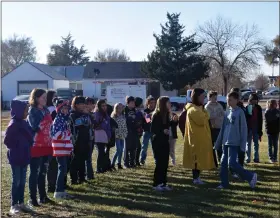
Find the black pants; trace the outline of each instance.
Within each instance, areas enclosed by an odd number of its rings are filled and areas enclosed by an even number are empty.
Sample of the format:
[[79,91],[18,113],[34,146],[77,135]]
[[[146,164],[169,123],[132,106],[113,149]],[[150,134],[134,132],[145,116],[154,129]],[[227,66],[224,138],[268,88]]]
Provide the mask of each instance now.
[[153,186],[155,187],[161,184],[162,184],[166,185],[167,181],[167,173],[169,161],[169,144],[167,139],[167,142],[156,142],[154,141],[152,146],[155,159],[156,163],[156,166],[154,172],[154,177]]
[[137,134],[129,134],[127,138],[125,140],[124,158],[124,163],[125,167],[134,167],[136,164],[136,150],[137,140],[139,140],[139,138]]
[[105,149],[104,165],[105,172],[106,171],[108,170],[111,169],[110,153],[110,147],[106,146]]
[[85,181],[85,162],[87,158],[85,154],[83,154],[77,153],[73,155],[70,168],[71,183],[74,184],[78,182],[80,182],[80,183]]
[[200,170],[194,169],[192,170],[193,178],[194,179],[198,179],[200,175]]
[[97,172],[100,172],[101,173],[106,171],[106,161],[105,154],[106,144],[104,143],[96,143],[97,153],[98,151],[97,162]]
[[137,141],[136,148],[136,155],[135,160],[136,158],[135,162],[138,166],[140,163],[140,157],[141,149],[142,145],[141,147],[140,136]]
[[54,192],[55,190],[57,176],[58,170],[58,165],[55,157],[52,157],[50,161],[49,166],[47,173],[48,190],[48,192]]

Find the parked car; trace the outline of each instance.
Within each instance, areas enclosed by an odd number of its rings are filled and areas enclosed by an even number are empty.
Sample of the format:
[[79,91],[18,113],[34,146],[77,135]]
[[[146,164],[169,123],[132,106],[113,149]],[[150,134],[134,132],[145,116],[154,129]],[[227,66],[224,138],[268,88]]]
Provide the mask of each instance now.
[[265,93],[265,95],[279,95],[280,94],[279,90],[272,90],[270,91]]
[[263,99],[263,95],[262,91],[258,90],[256,92],[257,96],[258,94],[259,99]]
[[186,103],[186,96],[182,95],[180,96],[172,97],[168,98],[170,99],[172,111],[178,111],[178,110],[183,108]]
[[29,104],[29,97],[31,96],[27,95],[18,95],[20,96],[16,96],[13,100],[16,100],[24,102],[28,104]]
[[248,101],[250,95],[254,93],[255,93],[257,92],[249,91],[245,91],[247,92],[242,92],[241,97],[242,100],[244,101]]

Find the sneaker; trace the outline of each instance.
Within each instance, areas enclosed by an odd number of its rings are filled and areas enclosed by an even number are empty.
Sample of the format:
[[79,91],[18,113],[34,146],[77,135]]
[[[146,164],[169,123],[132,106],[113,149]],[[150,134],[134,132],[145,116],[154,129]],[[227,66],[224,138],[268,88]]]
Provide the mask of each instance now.
[[235,173],[231,176],[235,179],[239,179],[239,176]]
[[158,185],[152,188],[156,191],[157,191],[161,192],[165,190],[164,187],[164,186],[165,185],[162,184]]
[[175,166],[176,165],[176,161],[174,160],[172,160],[172,165]]
[[116,170],[115,166],[111,166],[112,171],[116,171]]
[[16,215],[16,214],[20,213],[20,209],[18,205],[13,205],[15,206],[11,206],[9,214],[12,216],[12,215]]
[[254,160],[254,163],[260,163],[260,161],[258,160]]
[[268,162],[268,163],[273,164],[274,162],[273,158],[272,160],[271,158]]
[[171,187],[167,185],[163,185],[163,187],[161,187],[165,190],[163,191],[172,191],[173,190],[172,187]]
[[69,199],[74,197],[65,192],[55,192],[54,194],[54,198],[59,200],[60,199]]
[[137,162],[136,165],[136,167],[140,167],[141,166],[140,162]]
[[45,199],[40,199],[39,202],[41,204],[50,204],[54,203],[54,201],[47,197],[43,198]]
[[220,185],[216,188],[219,189],[226,189],[221,185]]
[[28,201],[28,205],[32,208],[33,207],[40,207],[40,206],[37,200],[35,199],[31,199]]
[[26,206],[23,202],[22,204],[19,204],[19,208],[22,212],[29,213],[33,212],[33,211],[30,207]]
[[206,184],[202,181],[200,180],[202,179],[198,178],[193,180],[193,184],[197,185],[201,185]]
[[257,175],[258,174],[254,173],[253,177],[249,184],[250,184],[251,189],[252,188],[255,188],[257,183]]
[[123,168],[121,164],[118,164],[118,169],[120,170],[124,169]]
[[141,166],[142,165],[145,165],[145,161],[140,161]]

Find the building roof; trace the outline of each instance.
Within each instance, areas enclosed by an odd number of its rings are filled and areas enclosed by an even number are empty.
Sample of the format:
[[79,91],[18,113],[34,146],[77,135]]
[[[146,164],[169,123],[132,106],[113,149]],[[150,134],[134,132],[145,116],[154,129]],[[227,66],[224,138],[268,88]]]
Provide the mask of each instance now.
[[141,71],[141,62],[89,62],[86,66],[84,72],[84,79],[95,78],[94,68],[95,69],[99,69],[100,73],[96,78],[99,79],[120,79],[141,78],[146,78],[146,77]]
[[63,69],[59,69],[58,67],[55,67],[43,64],[35,63],[31,62],[27,62],[30,64],[34,67],[38,69],[40,71],[44,73],[50,77],[55,80],[66,80],[68,79],[59,72]]
[[30,64],[46,74],[52,78],[56,80],[62,80],[77,81],[81,81],[83,78],[84,71],[84,67],[82,66],[51,66],[43,64],[35,63],[30,63],[29,61]]

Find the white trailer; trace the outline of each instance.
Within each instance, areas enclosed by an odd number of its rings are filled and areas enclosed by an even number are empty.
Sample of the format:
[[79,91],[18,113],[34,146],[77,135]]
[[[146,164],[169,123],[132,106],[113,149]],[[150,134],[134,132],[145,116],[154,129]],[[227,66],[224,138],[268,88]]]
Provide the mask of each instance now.
[[108,85],[106,89],[106,96],[107,104],[112,105],[112,106],[115,104],[120,102],[121,103],[125,105],[126,104],[125,100],[127,95],[128,96],[139,97],[143,99],[143,101],[145,101],[146,95],[146,85]]

